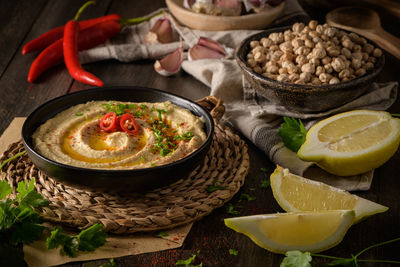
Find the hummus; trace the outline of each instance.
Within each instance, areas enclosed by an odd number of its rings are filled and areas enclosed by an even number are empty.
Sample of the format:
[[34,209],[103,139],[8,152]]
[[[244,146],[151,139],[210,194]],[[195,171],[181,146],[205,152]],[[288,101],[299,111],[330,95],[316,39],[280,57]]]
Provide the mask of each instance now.
[[[190,111],[168,102],[160,103],[137,103],[110,101],[92,101],[84,104],[80,104],[67,109],[47,121],[36,130],[32,136],[35,149],[44,156],[52,160],[65,164],[80,167],[99,169],[138,169],[167,164],[178,160],[188,155],[200,147],[206,139],[206,135],[203,129],[204,124],[201,118],[193,115]],[[138,131],[134,134],[126,132],[120,129],[107,132],[100,127],[100,122],[105,114],[113,111],[118,117],[127,112],[133,115],[138,126]]]

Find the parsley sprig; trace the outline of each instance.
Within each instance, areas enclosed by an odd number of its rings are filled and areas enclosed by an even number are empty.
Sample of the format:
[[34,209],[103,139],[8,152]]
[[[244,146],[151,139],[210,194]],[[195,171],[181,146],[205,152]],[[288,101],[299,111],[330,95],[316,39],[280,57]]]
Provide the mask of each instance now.
[[107,234],[102,230],[103,226],[102,224],[95,224],[90,227],[82,231],[77,235],[72,236],[64,233],[63,229],[58,227],[52,231],[50,237],[47,238],[46,243],[48,249],[53,249],[61,246],[61,252],[70,257],[76,257],[79,250],[80,251],[93,251],[104,244],[106,240]]
[[330,256],[321,254],[314,254],[307,252],[303,253],[299,251],[289,251],[284,255],[286,256],[281,263],[280,267],[289,267],[302,266],[309,267],[313,257],[318,257],[325,258],[334,260],[327,265],[332,266],[358,266],[358,263],[362,262],[377,263],[381,263],[400,264],[400,261],[394,260],[366,260],[358,259],[359,256],[368,250],[380,246],[400,241],[400,237],[393,239],[387,241],[374,244],[362,250],[358,253],[354,255],[352,253],[350,258],[346,258]]
[[196,257],[200,252],[199,249],[196,254],[191,254],[193,255],[189,258],[184,260],[178,260],[176,263],[177,266],[182,266],[182,265],[186,267],[202,267],[202,263],[198,264],[199,265],[194,265],[193,262],[195,261]]
[[5,181],[0,181],[0,239],[4,242],[8,242],[14,246],[20,243],[30,243],[40,238],[45,227],[41,225],[43,218],[33,209],[49,205],[48,200],[44,199],[41,195],[34,190],[34,178],[29,183],[28,185],[26,181],[20,181],[17,186],[17,196],[13,199],[10,198],[4,199],[12,193],[12,187]]
[[301,145],[305,142],[306,138],[307,131],[304,126],[301,120],[299,118],[298,122],[295,118],[288,117],[284,117],[284,123],[282,123],[280,129],[278,130],[278,134],[282,139],[286,147],[295,152],[296,152],[300,149]]

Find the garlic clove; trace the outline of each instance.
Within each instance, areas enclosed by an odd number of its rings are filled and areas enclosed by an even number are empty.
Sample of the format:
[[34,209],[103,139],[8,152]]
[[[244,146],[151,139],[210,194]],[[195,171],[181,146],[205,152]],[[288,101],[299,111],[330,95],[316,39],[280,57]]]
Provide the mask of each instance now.
[[200,37],[197,44],[203,46],[207,47],[224,55],[225,57],[226,53],[225,50],[219,42],[218,44],[218,42],[206,37]]
[[173,34],[171,25],[170,20],[166,18],[161,18],[163,19],[158,19],[152,28],[148,33],[145,38],[145,42],[149,44],[166,43],[171,43],[173,40]]
[[164,76],[170,76],[176,73],[180,70],[183,59],[183,48],[181,45],[180,47],[167,56],[160,60],[157,60],[154,65],[154,69],[160,74]]
[[220,59],[218,58],[223,58],[226,56],[225,49],[217,42],[209,38],[204,37],[200,37],[197,44],[188,50],[188,58],[190,61],[194,60],[211,58]]
[[225,55],[208,47],[197,44],[198,45],[196,45],[189,49],[188,53],[188,57],[189,61],[191,61],[201,59],[218,59],[223,58],[226,56]]

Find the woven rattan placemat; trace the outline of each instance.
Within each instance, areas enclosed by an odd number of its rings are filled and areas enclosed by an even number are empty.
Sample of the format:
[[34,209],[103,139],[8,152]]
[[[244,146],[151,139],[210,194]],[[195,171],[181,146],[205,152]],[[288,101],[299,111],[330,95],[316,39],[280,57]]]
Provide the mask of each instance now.
[[[151,231],[170,228],[197,220],[208,214],[213,210],[221,206],[233,197],[243,184],[249,168],[249,158],[245,142],[228,128],[216,124],[214,140],[208,153],[203,162],[186,179],[182,179],[168,186],[143,193],[134,193],[127,195],[115,195],[99,192],[92,192],[80,190],[59,183],[47,176],[37,169],[26,155],[21,157],[5,166],[0,173],[0,179],[5,179],[16,188],[17,183],[23,179],[28,180],[35,179],[37,191],[50,201],[50,205],[40,211],[45,220],[73,227],[84,228],[95,223],[102,223],[106,231],[118,234],[142,231]],[[16,154],[24,149],[22,142],[12,144],[2,155],[0,162]],[[226,189],[213,191],[209,190],[211,185],[218,185]]]

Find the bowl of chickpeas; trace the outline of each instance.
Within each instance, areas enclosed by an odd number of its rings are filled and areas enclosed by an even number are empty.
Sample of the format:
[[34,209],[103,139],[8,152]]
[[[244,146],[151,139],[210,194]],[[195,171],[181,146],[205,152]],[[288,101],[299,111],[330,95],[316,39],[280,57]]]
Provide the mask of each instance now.
[[370,84],[377,79],[383,68],[385,60],[381,49],[374,43],[354,33],[341,30],[327,25],[328,24],[319,25],[317,21],[311,20],[308,24],[296,23],[291,26],[270,29],[253,35],[243,40],[236,50],[235,57],[246,79],[260,96],[294,111],[311,113],[325,111],[340,106],[353,100],[365,93],[370,88]]

